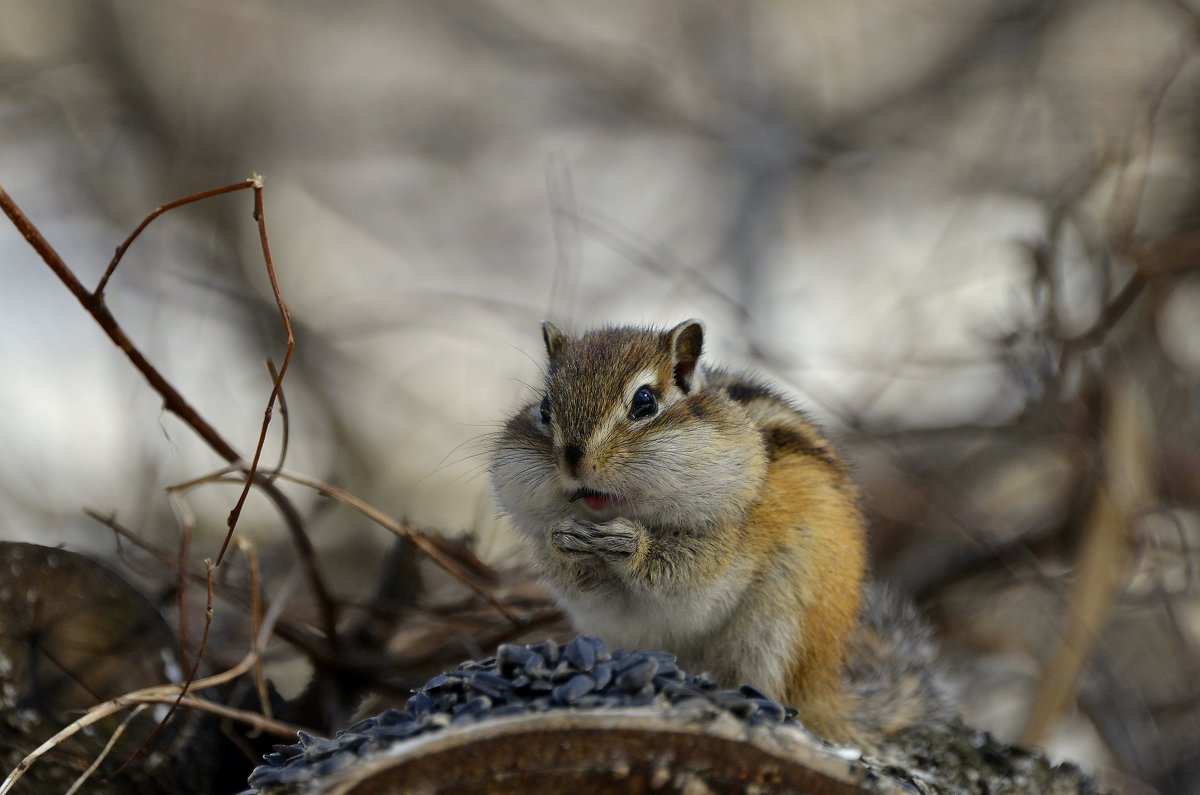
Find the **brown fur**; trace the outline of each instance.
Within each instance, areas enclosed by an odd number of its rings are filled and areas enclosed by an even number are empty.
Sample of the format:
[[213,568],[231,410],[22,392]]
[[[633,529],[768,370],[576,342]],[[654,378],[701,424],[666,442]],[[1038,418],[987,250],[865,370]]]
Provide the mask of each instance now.
[[[634,328],[604,328],[573,339],[546,323],[548,425],[531,403],[508,422],[497,447],[492,471],[500,500],[531,544],[542,570],[581,629],[628,644],[655,643],[677,653],[684,667],[703,667],[729,687],[751,679],[771,696],[797,707],[805,724],[828,739],[871,746],[897,728],[948,715],[928,649],[905,640],[928,637],[911,612],[878,610],[879,599],[864,600],[866,534],[856,489],[845,466],[819,428],[773,389],[746,377],[698,367],[704,335],[700,324],[688,321],[668,331]],[[632,395],[644,385],[658,403],[651,416],[634,417],[628,405]],[[576,502],[583,493],[613,494],[612,505],[595,515]]]

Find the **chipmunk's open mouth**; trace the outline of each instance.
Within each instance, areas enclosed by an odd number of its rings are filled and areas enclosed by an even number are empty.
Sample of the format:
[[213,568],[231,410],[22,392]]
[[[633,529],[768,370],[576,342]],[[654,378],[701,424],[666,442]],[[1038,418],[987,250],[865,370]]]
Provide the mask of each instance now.
[[596,512],[602,511],[610,507],[616,501],[614,496],[602,493],[585,487],[580,487],[570,498],[571,503],[582,500],[589,509]]

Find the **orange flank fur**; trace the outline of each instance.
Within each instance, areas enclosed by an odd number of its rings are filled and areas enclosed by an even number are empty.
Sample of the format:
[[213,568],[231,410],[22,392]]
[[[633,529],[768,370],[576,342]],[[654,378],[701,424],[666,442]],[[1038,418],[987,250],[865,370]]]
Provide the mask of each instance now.
[[786,670],[782,700],[798,708],[804,723],[817,733],[830,739],[848,741],[855,738],[847,720],[841,675],[858,620],[865,567],[865,538],[858,510],[843,473],[807,456],[785,455],[770,464],[760,499],[747,518],[747,544],[754,550],[750,555],[766,557],[787,553],[795,563],[795,586],[787,596],[790,604],[780,605],[794,622],[793,656]]

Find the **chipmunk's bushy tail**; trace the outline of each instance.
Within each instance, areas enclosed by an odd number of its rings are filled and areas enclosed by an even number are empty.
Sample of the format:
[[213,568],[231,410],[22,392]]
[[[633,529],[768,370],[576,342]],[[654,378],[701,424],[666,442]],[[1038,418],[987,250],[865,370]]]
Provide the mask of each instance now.
[[876,740],[909,727],[944,724],[955,720],[953,689],[945,673],[939,668],[932,630],[908,600],[882,586],[870,585],[865,589],[862,618],[852,643],[845,673],[845,687],[853,705],[851,718],[860,736]]

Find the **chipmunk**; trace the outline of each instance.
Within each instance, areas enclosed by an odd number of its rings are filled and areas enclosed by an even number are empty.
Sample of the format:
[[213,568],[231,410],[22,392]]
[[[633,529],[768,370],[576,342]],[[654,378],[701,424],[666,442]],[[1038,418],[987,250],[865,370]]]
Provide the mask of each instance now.
[[544,576],[578,630],[599,636],[612,647],[667,649],[687,670],[707,672],[727,688],[749,683],[776,700],[794,706],[806,727],[829,740],[871,747],[898,728],[948,719],[947,691],[934,666],[930,632],[907,604],[866,585],[866,530],[855,487],[844,464],[816,425],[779,393],[758,380],[700,364],[704,340],[703,324],[692,319],[667,330],[613,326],[572,338],[548,322],[542,328],[548,358],[544,394],[507,420],[493,451],[492,474],[498,502],[530,545]]

